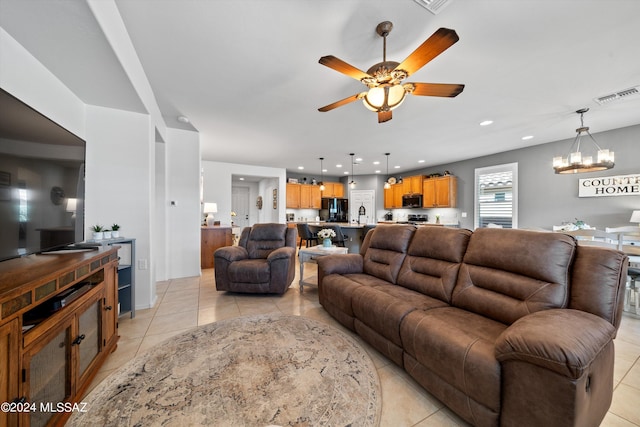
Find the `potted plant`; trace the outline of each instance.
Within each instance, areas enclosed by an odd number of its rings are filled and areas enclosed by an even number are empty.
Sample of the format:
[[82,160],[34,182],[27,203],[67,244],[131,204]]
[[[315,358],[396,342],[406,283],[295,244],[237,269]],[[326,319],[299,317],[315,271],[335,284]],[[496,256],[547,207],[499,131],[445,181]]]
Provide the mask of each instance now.
[[317,235],[319,239],[321,239],[323,243],[323,247],[331,247],[332,243],[331,239],[336,236],[335,230],[327,228],[325,228],[318,231]]
[[114,223],[111,228],[111,234],[112,238],[118,238],[120,237],[119,233],[119,229],[120,227],[118,224]]
[[102,240],[104,237],[104,227],[98,224],[97,224],[93,226],[92,225],[91,229],[93,233],[93,240]]
[[112,236],[111,231],[112,230],[106,229],[104,230],[103,231],[103,238],[106,239],[111,239]]

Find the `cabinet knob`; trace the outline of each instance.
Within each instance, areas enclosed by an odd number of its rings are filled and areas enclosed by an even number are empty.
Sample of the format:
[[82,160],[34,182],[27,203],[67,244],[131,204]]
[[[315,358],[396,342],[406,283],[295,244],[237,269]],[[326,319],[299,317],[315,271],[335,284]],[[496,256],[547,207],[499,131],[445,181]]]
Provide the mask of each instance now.
[[72,342],[72,345],[78,345],[85,339],[85,335],[83,334],[79,336]]
[[104,309],[107,311],[109,311],[113,309],[113,308],[110,304],[109,306],[105,306]]

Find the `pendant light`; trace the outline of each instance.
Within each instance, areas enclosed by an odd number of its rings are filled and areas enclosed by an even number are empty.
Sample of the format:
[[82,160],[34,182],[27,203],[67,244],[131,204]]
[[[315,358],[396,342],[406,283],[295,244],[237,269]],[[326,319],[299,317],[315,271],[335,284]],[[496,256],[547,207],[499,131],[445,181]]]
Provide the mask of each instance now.
[[323,171],[324,173],[323,166],[323,162],[324,158],[322,157],[318,158],[321,162],[321,176],[320,187],[320,191],[325,191],[324,180]]
[[351,180],[349,183],[349,185],[351,189],[355,188],[356,184],[356,183],[354,180],[353,166],[354,162],[354,153],[350,153],[351,159]]
[[386,181],[385,179],[384,189],[389,189],[391,188],[391,184],[388,181],[389,177],[388,170],[388,160],[390,153],[385,153],[386,159]]
[[[590,108],[583,108],[576,111],[580,116],[581,126],[576,130],[577,134],[571,146],[567,157],[558,156],[553,158],[553,167],[556,174],[570,174],[599,171],[610,169],[614,167],[614,152],[607,149],[601,149],[589,131],[589,127],[584,126],[583,116]],[[581,152],[581,139],[583,134],[587,134],[594,147],[589,151]],[[596,155],[597,160],[595,163],[593,155]]]

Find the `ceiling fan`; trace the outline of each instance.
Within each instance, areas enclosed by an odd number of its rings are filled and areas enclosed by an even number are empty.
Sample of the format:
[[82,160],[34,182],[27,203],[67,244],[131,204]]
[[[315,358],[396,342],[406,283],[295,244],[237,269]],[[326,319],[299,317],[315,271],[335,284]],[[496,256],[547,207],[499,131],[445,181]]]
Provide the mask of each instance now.
[[386,60],[386,38],[393,28],[393,24],[387,20],[378,24],[376,28],[377,34],[383,37],[383,61],[372,66],[365,72],[331,55],[321,57],[319,63],[360,81],[368,87],[367,91],[362,92],[317,109],[322,112],[326,112],[360,99],[362,99],[365,106],[372,111],[377,112],[379,124],[392,119],[392,110],[401,105],[408,93],[413,95],[422,96],[455,97],[464,90],[464,84],[421,83],[401,82],[447,49],[460,39],[453,29],[441,28],[426,40],[401,63]]

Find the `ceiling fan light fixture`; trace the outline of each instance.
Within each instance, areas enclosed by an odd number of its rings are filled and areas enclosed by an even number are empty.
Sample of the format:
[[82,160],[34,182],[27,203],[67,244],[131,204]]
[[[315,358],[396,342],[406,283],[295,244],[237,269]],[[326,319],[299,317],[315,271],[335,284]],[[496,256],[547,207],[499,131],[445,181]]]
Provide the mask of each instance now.
[[[588,107],[575,111],[580,114],[581,126],[576,129],[577,134],[566,157],[559,156],[553,157],[553,168],[556,174],[570,174],[592,172],[612,169],[614,166],[614,152],[608,149],[602,149],[597,143],[589,131],[589,127],[585,127],[583,117],[585,113],[589,111]],[[581,151],[582,135],[587,135],[594,148],[589,152]],[[593,153],[596,155],[596,162],[594,162]]]
[[397,84],[395,85],[383,85],[370,88],[367,93],[363,98],[363,104],[370,110],[376,112],[393,110],[402,104],[406,96],[406,90],[402,85]]

